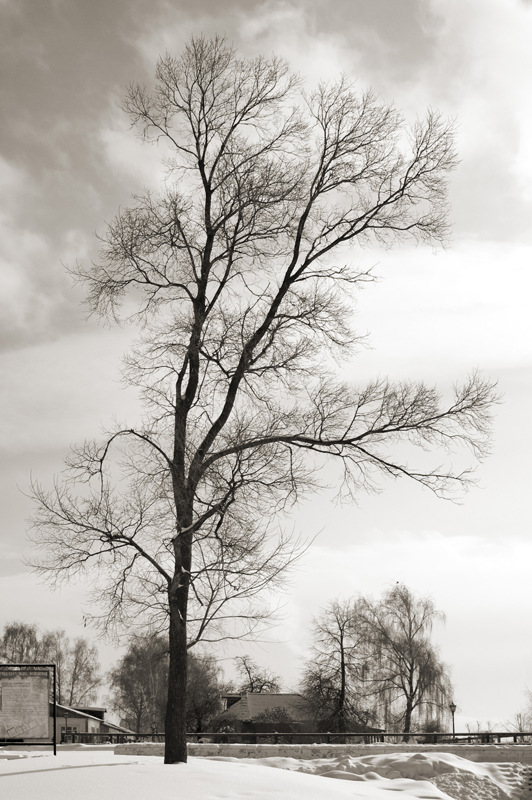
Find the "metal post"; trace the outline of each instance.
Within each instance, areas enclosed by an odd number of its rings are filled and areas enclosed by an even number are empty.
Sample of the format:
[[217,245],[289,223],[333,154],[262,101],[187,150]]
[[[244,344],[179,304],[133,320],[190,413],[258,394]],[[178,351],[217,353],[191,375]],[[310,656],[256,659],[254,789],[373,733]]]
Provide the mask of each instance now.
[[453,742],[455,739],[455,712],[457,707],[455,703],[452,701],[449,705],[449,708],[451,712],[452,716],[452,726]]
[[57,754],[57,715],[56,692],[56,664],[52,665],[53,673],[53,744],[54,756],[58,755]]

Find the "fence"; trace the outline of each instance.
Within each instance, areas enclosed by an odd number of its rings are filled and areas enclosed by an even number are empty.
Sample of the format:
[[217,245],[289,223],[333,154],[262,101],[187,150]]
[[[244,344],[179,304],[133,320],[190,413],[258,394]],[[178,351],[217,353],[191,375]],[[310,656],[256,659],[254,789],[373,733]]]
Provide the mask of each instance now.
[[[532,744],[532,732],[497,732],[433,733],[417,732],[408,733],[388,732],[367,734],[359,733],[315,732],[308,733],[298,732],[268,732],[264,733],[244,732],[187,732],[187,741],[194,742],[232,743],[239,744],[281,743],[338,744],[361,743],[367,744],[380,743],[398,744],[409,742],[421,744],[506,744],[510,740],[514,743]],[[121,744],[129,742],[149,741],[162,743],[165,739],[164,733],[155,733],[74,733],[62,736],[61,742],[84,743],[92,744],[103,743]]]

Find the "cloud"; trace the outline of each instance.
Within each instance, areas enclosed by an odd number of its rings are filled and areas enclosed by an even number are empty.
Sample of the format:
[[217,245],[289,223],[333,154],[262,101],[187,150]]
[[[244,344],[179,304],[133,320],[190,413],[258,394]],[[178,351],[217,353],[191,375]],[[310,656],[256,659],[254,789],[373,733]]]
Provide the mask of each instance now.
[[270,2],[261,4],[253,14],[242,8],[238,16],[237,40],[244,53],[264,52],[266,54],[273,52],[286,58],[294,70],[300,72],[308,88],[322,80],[335,80],[342,71],[345,62],[343,50],[344,42],[335,32],[315,27],[312,11],[312,4],[306,6],[283,2]]
[[382,77],[392,69],[396,80],[411,74],[415,64],[423,62],[430,50],[433,33],[423,22],[430,13],[419,0],[404,0],[400,5],[394,0],[357,0],[356,4],[346,0],[336,0],[332,3],[324,0],[236,0],[222,4],[207,0],[158,7],[136,44],[143,57],[147,72],[151,71],[158,56],[168,50],[177,54],[191,35],[219,33],[228,37],[244,56],[275,53],[287,57],[295,70],[300,71],[310,82],[335,77],[343,70],[364,81],[377,74]]
[[101,330],[97,332],[90,328],[83,334],[74,335],[2,355],[0,367],[4,376],[0,389],[0,440],[5,451],[30,451],[60,448],[67,449],[69,444],[99,434],[102,425],[110,425],[113,418],[136,420],[139,414],[137,392],[124,390],[120,383],[120,356],[130,343],[131,331],[127,329]]
[[362,267],[375,265],[375,273],[383,279],[365,288],[358,297],[355,321],[363,332],[368,330],[371,350],[363,350],[353,363],[357,376],[375,374],[381,363],[397,377],[434,379],[445,372],[460,370],[465,373],[476,367],[498,375],[501,369],[530,366],[532,362],[532,326],[528,306],[532,283],[532,274],[529,267],[532,257],[532,245],[490,240],[479,241],[458,239],[448,250],[433,253],[427,248],[395,248],[391,251],[351,251],[347,257]]
[[25,336],[30,326],[38,329],[46,312],[45,307],[57,285],[48,286],[49,292],[48,296],[44,285],[39,292],[39,272],[38,267],[50,257],[50,246],[45,236],[31,230],[24,218],[24,208],[27,198],[32,195],[33,188],[27,174],[20,168],[0,158],[0,196],[2,200],[0,211],[0,279],[2,286],[0,305],[0,348],[8,348]]
[[23,170],[0,158],[0,270],[2,292],[0,298],[0,351],[13,350],[34,342],[54,338],[74,329],[79,325],[81,316],[79,310],[80,293],[72,289],[72,282],[61,263],[62,259],[69,261],[86,255],[90,247],[86,233],[82,230],[65,230],[55,243],[45,232],[37,230],[26,215],[36,190],[28,176]]
[[37,582],[35,576],[26,572],[20,572],[16,575],[0,577],[0,596],[10,599],[10,605],[2,604],[2,610],[0,614],[0,630],[8,622],[15,619],[30,622],[36,621],[41,629],[49,629],[59,627],[76,632],[83,623],[83,609],[88,588],[82,584],[67,585],[53,593]]
[[130,127],[128,116],[120,109],[118,100],[109,111],[104,122],[100,125],[97,135],[102,155],[112,174],[120,177],[124,184],[128,185],[130,193],[142,192],[146,189],[151,190],[155,193],[160,192],[167,177],[167,171],[162,161],[166,151],[157,144],[149,144],[141,141],[137,130]]
[[343,70],[359,80],[360,89],[371,83],[388,100],[395,100],[411,120],[430,104],[458,117],[461,165],[451,183],[456,239],[528,240],[532,195],[532,113],[526,98],[532,57],[529,46],[532,22],[531,7],[513,0],[420,3],[414,0],[398,4],[393,0],[325,3],[317,0],[308,3],[283,1],[215,3],[206,1],[171,4],[142,0],[99,3],[88,15],[84,3],[57,4],[47,0],[20,0],[3,6],[3,75],[15,76],[3,85],[0,180],[4,185],[0,218],[2,279],[5,288],[1,347],[10,348],[75,331],[80,323],[79,301],[60,263],[97,258],[97,242],[91,235],[143,186],[157,187],[163,175],[158,148],[142,147],[118,106],[128,80],[151,81],[157,56],[167,48],[177,53],[192,33],[226,33],[245,55],[278,52],[313,82],[321,78],[331,79]]
[[424,93],[432,92],[431,102],[444,108],[457,117],[459,125],[458,148],[462,163],[452,183],[453,208],[458,232],[488,238],[530,240],[530,226],[531,132],[532,110],[524,100],[529,91],[529,77],[532,66],[530,43],[532,32],[532,10],[517,0],[469,0],[465,2],[433,0],[431,5],[441,22],[436,32],[436,44],[432,58],[425,66]]
[[110,169],[97,133],[105,122],[115,95],[121,92],[133,70],[145,77],[135,48],[130,42],[149,9],[141,2],[92,3],[89,14],[84,3],[56,3],[51,0],[22,0],[3,4],[0,31],[0,81],[3,123],[0,132],[0,277],[3,286],[0,348],[6,350],[64,335],[79,328],[84,314],[79,309],[80,293],[72,290],[72,282],[66,275],[62,263],[95,257],[98,245],[92,234],[130,193],[120,182],[120,169]]
[[450,182],[456,237],[529,241],[530,229],[532,170],[532,111],[526,99],[531,65],[532,7],[516,0],[432,0],[428,3],[411,0],[399,4],[393,0],[360,0],[356,3],[339,0],[329,4],[319,0],[303,3],[272,0],[268,2],[217,4],[203,2],[194,7],[168,6],[158,14],[137,41],[147,71],[152,72],[157,56],[167,49],[177,53],[191,34],[226,33],[244,55],[275,52],[288,58],[295,69],[300,71],[310,84],[320,79],[332,79],[343,71],[357,80],[361,89],[371,84],[386,101],[394,101],[410,121],[422,116],[430,105],[458,119],[458,150],[462,163]]

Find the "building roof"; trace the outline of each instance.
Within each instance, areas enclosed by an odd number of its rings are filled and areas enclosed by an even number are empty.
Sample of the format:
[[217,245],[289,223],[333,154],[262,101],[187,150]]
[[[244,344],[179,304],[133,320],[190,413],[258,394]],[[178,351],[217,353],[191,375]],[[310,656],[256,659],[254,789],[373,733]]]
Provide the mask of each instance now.
[[[255,722],[260,715],[270,710],[280,708],[287,712],[294,723],[307,723],[311,721],[312,714],[305,699],[298,693],[252,693],[248,692],[240,696],[239,700],[230,705],[224,712],[218,715],[217,720],[238,720],[242,722]],[[349,733],[382,733],[384,730],[354,722],[349,722]],[[223,695],[227,698],[232,698],[236,695]]]
[[221,715],[225,720],[230,718],[248,722],[253,721],[262,714],[276,708],[281,708],[287,712],[294,721],[299,722],[307,721],[309,717],[308,711],[306,711],[304,701],[301,695],[296,693],[254,693],[246,692]]
[[[70,707],[63,704],[56,703],[56,713],[58,717],[64,717],[66,712],[67,717],[86,718],[102,724],[119,732],[127,733],[131,733],[133,732],[129,729],[90,714],[80,710],[74,707]],[[53,704],[50,702],[50,715],[53,716]]]

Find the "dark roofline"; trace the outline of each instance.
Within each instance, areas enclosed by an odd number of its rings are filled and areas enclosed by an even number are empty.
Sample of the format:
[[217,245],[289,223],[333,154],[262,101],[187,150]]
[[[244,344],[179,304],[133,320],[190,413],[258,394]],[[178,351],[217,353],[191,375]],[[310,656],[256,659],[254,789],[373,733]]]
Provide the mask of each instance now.
[[235,697],[242,698],[246,696],[279,696],[283,697],[292,696],[302,697],[301,693],[295,692],[251,692],[247,691],[243,693],[231,693],[220,695],[224,698],[231,698]]
[[[77,708],[68,706],[64,704],[56,703],[57,712],[59,716],[64,716],[64,714],[59,714],[59,710],[67,711],[67,716],[74,716],[76,715],[83,718],[87,718],[95,721],[102,722],[101,719],[85,712],[81,711]],[[53,706],[52,702],[50,702],[50,706]]]
[[[101,718],[86,713],[74,707],[70,707],[63,704],[56,703],[56,710],[57,716],[61,716],[64,717],[64,714],[59,714],[60,710],[69,712],[67,714],[68,717],[72,716],[72,717],[76,716],[89,719],[113,728],[121,732],[128,733],[134,733],[131,730]],[[52,715],[53,713],[53,704],[50,700],[49,704],[52,708]]]

